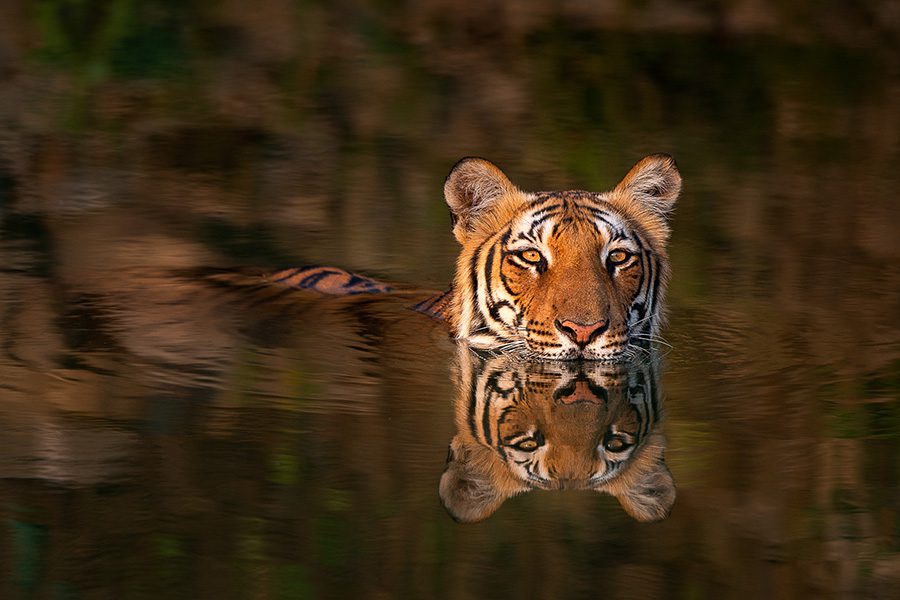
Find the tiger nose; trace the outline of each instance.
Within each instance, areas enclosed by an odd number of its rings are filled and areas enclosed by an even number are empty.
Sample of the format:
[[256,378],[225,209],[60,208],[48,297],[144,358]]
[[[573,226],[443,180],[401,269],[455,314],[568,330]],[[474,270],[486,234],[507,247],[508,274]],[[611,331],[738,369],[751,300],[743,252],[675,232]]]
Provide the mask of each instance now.
[[583,324],[568,320],[560,321],[556,320],[555,325],[561,332],[578,345],[583,348],[595,338],[606,330],[608,326],[608,320],[603,320],[590,324]]

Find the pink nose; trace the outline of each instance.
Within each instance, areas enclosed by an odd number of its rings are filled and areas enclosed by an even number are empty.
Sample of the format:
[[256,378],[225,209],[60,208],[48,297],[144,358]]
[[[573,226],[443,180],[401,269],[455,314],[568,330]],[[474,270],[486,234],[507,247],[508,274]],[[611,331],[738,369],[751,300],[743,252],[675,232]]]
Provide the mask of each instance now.
[[569,320],[565,320],[561,322],[558,319],[555,323],[557,328],[565,335],[579,346],[584,347],[600,334],[608,328],[608,321],[603,320],[590,324],[582,324]]

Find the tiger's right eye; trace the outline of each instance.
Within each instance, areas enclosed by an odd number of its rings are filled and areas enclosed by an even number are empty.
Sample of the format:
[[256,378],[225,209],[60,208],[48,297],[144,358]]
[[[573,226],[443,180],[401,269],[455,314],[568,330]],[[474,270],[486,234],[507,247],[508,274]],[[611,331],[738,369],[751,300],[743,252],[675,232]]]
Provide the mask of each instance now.
[[539,264],[543,261],[543,257],[539,251],[532,249],[528,249],[522,251],[518,253],[518,256],[524,261],[530,264],[536,265]]

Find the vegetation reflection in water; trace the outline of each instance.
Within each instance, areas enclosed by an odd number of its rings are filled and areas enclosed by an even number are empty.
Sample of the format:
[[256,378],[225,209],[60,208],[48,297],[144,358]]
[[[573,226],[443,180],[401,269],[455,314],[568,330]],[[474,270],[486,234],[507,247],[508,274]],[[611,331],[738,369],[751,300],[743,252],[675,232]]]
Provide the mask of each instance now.
[[[259,0],[249,12],[242,3],[104,0],[11,0],[0,3],[0,503],[0,597],[169,598],[411,598],[538,597],[840,597],[893,598],[900,587],[900,240],[897,231],[900,95],[896,19],[883,2],[843,3],[822,11],[821,2],[682,3],[674,20],[672,3],[528,3],[512,2],[320,3]],[[453,379],[446,373],[456,351],[441,328],[389,302],[232,306],[192,281],[146,280],[132,269],[332,264],[391,280],[444,289],[456,254],[439,185],[458,156],[479,154],[501,163],[525,187],[608,189],[638,157],[657,150],[677,155],[687,186],[673,223],[669,325],[662,333],[673,347],[665,362],[667,463],[679,485],[670,518],[649,525],[632,520],[612,497],[588,491],[520,494],[479,524],[456,525],[437,495],[448,443],[456,435]]]
[[675,498],[675,485],[664,459],[665,439],[660,429],[662,409],[655,359],[649,357],[627,364],[610,364],[596,361],[580,362],[531,361],[512,356],[483,357],[461,346],[455,406],[457,433],[450,445],[447,467],[441,479],[440,495],[446,509],[457,520],[467,522],[479,521],[491,515],[508,497],[535,489],[584,489],[610,493],[617,498],[628,513],[640,521],[654,521],[667,517]]

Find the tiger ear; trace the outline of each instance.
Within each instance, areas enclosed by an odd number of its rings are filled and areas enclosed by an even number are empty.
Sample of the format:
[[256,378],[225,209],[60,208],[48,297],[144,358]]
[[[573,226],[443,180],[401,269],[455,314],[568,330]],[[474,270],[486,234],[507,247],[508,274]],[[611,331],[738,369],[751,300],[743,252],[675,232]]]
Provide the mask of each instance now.
[[680,193],[682,185],[682,179],[674,158],[667,154],[660,153],[647,156],[640,160],[614,189],[613,193],[630,195],[643,205],[649,208],[658,215],[665,217],[671,212]]
[[642,472],[633,480],[618,490],[609,492],[617,497],[621,505],[627,513],[637,520],[643,522],[651,522],[663,520],[668,517],[676,497],[676,490],[673,477],[661,455],[651,463],[646,470]]
[[445,180],[444,189],[445,200],[450,209],[455,237],[461,244],[474,229],[479,217],[493,208],[504,198],[521,193],[498,167],[489,161],[478,157],[466,157],[456,163]]
[[492,515],[510,495],[502,493],[491,476],[490,460],[494,459],[490,450],[476,445],[468,445],[461,443],[458,436],[452,440],[448,455],[447,465],[440,481],[439,492],[442,504],[448,513],[456,522],[471,523],[482,521]]

